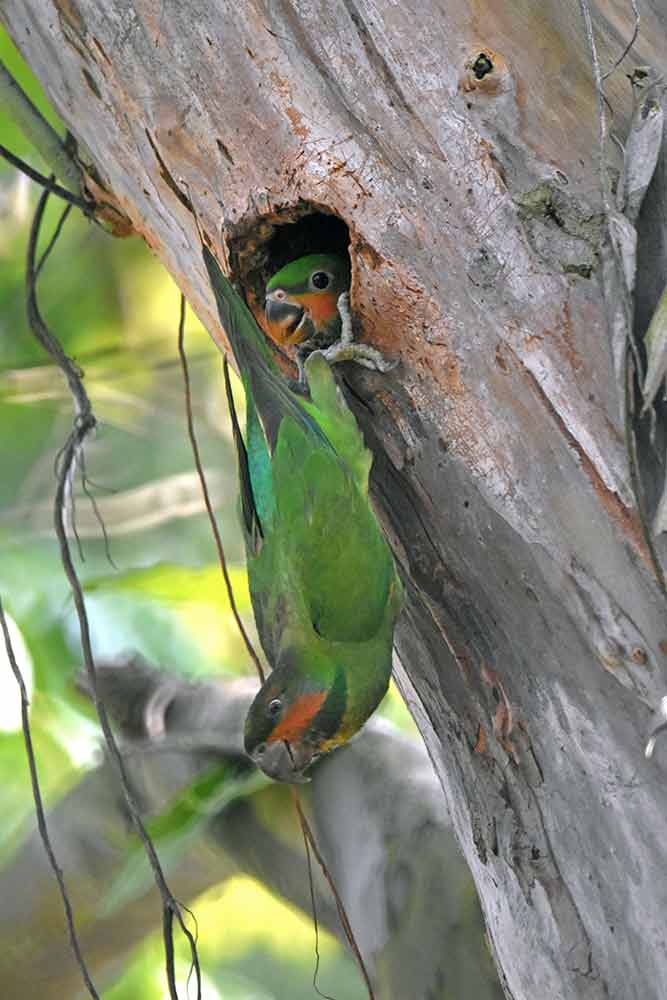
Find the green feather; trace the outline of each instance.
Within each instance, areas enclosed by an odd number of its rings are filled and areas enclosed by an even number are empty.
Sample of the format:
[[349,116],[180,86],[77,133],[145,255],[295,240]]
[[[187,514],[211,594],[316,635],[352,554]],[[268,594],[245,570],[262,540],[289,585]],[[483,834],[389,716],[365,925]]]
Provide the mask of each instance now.
[[255,699],[246,723],[246,746],[249,751],[268,738],[276,721],[269,717],[268,706],[278,697],[282,715],[304,695],[323,695],[324,702],[306,737],[314,751],[349,737],[368,718],[386,690],[390,676],[394,625],[401,605],[401,588],[390,553],[368,500],[368,476],[372,458],[323,355],[312,354],[306,364],[310,401],[288,389],[250,312],[224,276],[207,248],[202,248],[220,316],[240,371],[246,395],[247,427],[244,441],[234,417],[249,583],[260,641],[274,670]]
[[309,280],[311,275],[319,271],[323,271],[332,275],[334,279],[333,287],[339,294],[349,288],[350,278],[350,267],[349,260],[340,256],[329,254],[312,254],[300,258],[289,263],[271,277],[266,286],[268,292],[280,287],[289,292],[306,291],[309,287]]

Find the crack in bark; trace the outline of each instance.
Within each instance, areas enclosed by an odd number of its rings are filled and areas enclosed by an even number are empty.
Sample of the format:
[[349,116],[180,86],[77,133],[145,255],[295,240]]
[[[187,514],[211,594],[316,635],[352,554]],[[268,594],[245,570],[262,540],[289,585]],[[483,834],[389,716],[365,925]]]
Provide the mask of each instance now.
[[167,167],[161,155],[159,150],[148,129],[144,129],[146,136],[158,162],[160,170],[160,174],[162,178],[181,204],[192,214],[194,214],[192,204],[190,200],[176,182]]

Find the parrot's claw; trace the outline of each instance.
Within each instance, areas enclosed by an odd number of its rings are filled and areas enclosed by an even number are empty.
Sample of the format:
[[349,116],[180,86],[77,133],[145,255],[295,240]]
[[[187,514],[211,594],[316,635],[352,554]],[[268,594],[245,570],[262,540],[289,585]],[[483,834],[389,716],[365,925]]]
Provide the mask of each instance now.
[[350,303],[350,294],[346,291],[340,295],[337,301],[337,306],[341,321],[341,334],[339,340],[322,351],[325,358],[332,365],[344,361],[353,361],[366,368],[384,373],[389,371],[396,367],[398,362],[389,360],[377,349],[369,345],[354,342],[352,318]]
[[309,355],[313,351],[308,347],[303,345],[296,348],[295,355],[295,361],[297,368],[297,380],[296,384],[300,392],[307,391],[307,382],[305,372],[305,363]]
[[347,291],[341,294],[337,301],[337,307],[339,315],[341,319],[341,333],[339,343],[342,345],[348,345],[352,344],[354,340],[350,299],[350,293]]
[[378,349],[366,344],[354,343],[344,343],[342,339],[321,352],[331,365],[346,361],[353,361],[366,368],[384,373],[394,369],[399,362],[387,359]]
[[338,340],[326,347],[320,346],[314,338],[304,342],[296,348],[295,357],[298,373],[298,385],[302,388],[306,386],[305,363],[309,355],[319,349],[330,365],[346,361],[352,361],[368,369],[385,373],[397,367],[398,361],[389,360],[377,349],[369,345],[355,342],[354,337],[349,292],[344,292],[338,297],[337,306],[341,321],[341,332]]

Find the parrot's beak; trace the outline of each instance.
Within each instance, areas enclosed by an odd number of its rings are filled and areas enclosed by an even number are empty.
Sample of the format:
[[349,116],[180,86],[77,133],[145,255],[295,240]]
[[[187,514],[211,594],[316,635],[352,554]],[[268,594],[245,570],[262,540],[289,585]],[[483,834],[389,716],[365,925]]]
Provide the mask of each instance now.
[[294,337],[297,341],[301,339],[300,333],[302,325],[306,318],[305,310],[297,302],[291,301],[284,296],[284,292],[280,293],[283,297],[279,299],[275,297],[276,293],[272,292],[267,295],[265,310],[265,315],[269,326],[277,335],[277,339],[291,341]]
[[306,783],[312,779],[302,773],[310,764],[313,759],[313,750],[309,748],[292,747],[285,741],[277,740],[263,745],[252,753],[252,758],[257,767],[274,780],[292,783]]

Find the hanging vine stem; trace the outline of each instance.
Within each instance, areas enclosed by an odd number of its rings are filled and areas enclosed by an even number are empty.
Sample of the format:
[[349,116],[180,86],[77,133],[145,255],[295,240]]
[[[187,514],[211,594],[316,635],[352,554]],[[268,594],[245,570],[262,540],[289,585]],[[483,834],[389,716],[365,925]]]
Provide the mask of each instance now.
[[29,700],[24,680],[14,652],[10,634],[1,599],[0,600],[0,625],[2,629],[8,659],[20,691],[22,729],[28,763],[38,829],[48,860],[57,881],[63,905],[71,948],[89,994],[95,1000],[101,1000],[93,983],[82,953],[75,926],[72,906],[67,890],[63,872],[57,860],[49,835],[39,781],[29,718]]
[[604,81],[610,77],[622,63],[632,48],[638,36],[640,25],[640,12],[636,0],[630,0],[634,18],[634,24],[632,36],[624,48],[621,54],[607,72],[602,75],[601,80]]
[[359,966],[367,989],[369,1000],[375,1000],[375,996],[368,972],[358,946],[343,903],[335,885],[334,881],[322,856],[309,824],[303,811],[299,797],[295,788],[291,785],[290,790],[299,819],[305,844],[310,847],[331,890],[336,906],[341,925]]
[[0,145],[0,156],[46,190],[72,205],[81,209],[87,217],[91,217],[95,206],[94,203],[74,194],[57,183],[54,177],[48,178],[37,171],[1,144]]
[[312,981],[313,987],[319,996],[325,1000],[336,1000],[329,995],[322,992],[317,984],[317,980],[320,964],[319,937],[319,928],[312,866],[310,845],[302,824],[302,833],[307,863],[308,878],[315,937],[315,954],[316,958]]
[[73,428],[61,451],[57,464],[57,485],[54,504],[54,525],[59,544],[62,564],[70,586],[78,619],[83,658],[94,703],[107,748],[117,771],[126,805],[147,857],[161,898],[163,910],[163,933],[168,987],[171,1000],[178,1000],[175,973],[173,939],[173,920],[175,916],[190,946],[192,966],[197,979],[197,1000],[201,1000],[201,972],[195,939],[184,921],[179,904],[169,889],[153,843],[141,819],[138,806],[131,788],[124,760],[111,728],[106,708],[99,694],[88,619],[82,589],[72,560],[65,522],[65,516],[72,489],[73,480],[85,443],[95,430],[96,421],[89,398],[83,385],[81,372],[67,355],[42,318],[36,297],[36,250],[44,213],[50,192],[47,187],[41,194],[31,228],[28,248],[26,281],[28,318],[33,334],[65,376],[74,402],[75,416]]
[[191,388],[188,365],[184,347],[184,333],[186,309],[186,300],[181,292],[180,303],[180,314],[178,332],[178,350],[183,376],[187,426],[189,439],[206,509],[213,535],[232,613],[249,655],[255,666],[262,684],[265,679],[264,670],[245,628],[237,608],[220,533],[212,506],[202,463],[195,431],[192,404]]

